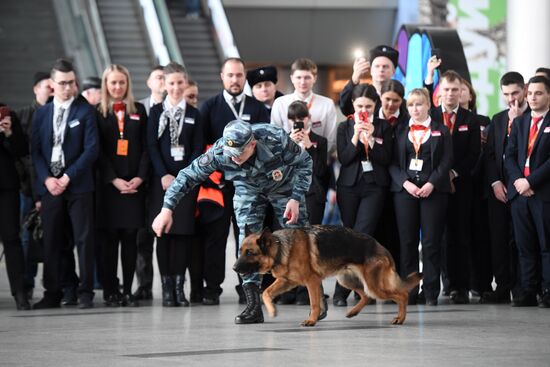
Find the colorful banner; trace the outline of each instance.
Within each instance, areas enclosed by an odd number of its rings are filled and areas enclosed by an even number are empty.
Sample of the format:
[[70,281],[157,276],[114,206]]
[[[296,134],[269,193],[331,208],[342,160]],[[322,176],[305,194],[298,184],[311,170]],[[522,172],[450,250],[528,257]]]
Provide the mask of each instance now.
[[500,78],[506,71],[506,30],[507,0],[449,0],[447,6],[447,21],[450,26],[456,28],[462,42],[468,65],[473,86],[477,94],[477,101],[478,113],[491,116],[504,108],[499,85]]

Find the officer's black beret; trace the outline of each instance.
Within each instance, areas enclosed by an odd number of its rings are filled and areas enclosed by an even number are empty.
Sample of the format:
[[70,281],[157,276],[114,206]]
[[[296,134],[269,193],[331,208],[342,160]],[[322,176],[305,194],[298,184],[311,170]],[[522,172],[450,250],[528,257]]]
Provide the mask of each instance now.
[[82,83],[82,91],[86,91],[85,90],[94,88],[95,89],[100,89],[101,87],[101,79],[97,77],[87,77],[89,78],[85,78]]
[[276,84],[277,82],[277,69],[273,66],[266,66],[255,69],[247,71],[247,80],[250,86],[251,87],[260,82],[266,81],[270,81]]
[[386,57],[391,60],[395,68],[397,68],[398,62],[399,52],[390,46],[380,45],[370,50],[370,60],[371,64],[373,62],[375,58],[382,56]]
[[46,72],[44,72],[38,71],[40,72],[36,72],[33,77],[33,86],[37,85],[37,84],[43,80],[49,79],[50,78],[50,74]]

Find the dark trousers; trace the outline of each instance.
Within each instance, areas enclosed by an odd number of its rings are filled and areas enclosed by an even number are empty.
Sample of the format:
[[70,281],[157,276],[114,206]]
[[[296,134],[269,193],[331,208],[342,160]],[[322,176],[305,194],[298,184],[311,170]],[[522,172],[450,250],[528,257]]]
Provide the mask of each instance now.
[[190,250],[191,246],[192,236],[182,235],[165,234],[161,237],[157,237],[157,245],[156,250],[157,258],[160,274],[163,276],[167,276],[184,275],[188,264]]
[[73,241],[78,251],[80,278],[78,294],[86,293],[93,294],[94,271],[93,267],[94,259],[93,193],[72,194],[67,192],[55,197],[48,193],[42,198],[41,216],[44,233],[43,237],[44,245],[44,277],[45,296],[60,297],[62,286],[62,276],[60,272],[63,258],[63,244],[66,244],[67,228],[66,224],[67,218],[71,225]]
[[[205,285],[203,292],[204,297],[211,298],[218,296],[222,293],[221,285],[225,278],[226,246],[232,220],[232,215],[234,218],[233,203],[233,190],[227,191],[223,190],[224,204],[224,212],[222,217],[213,221],[209,221],[208,218],[203,218],[199,228],[199,232],[202,245],[204,249],[204,260],[202,268]],[[236,238],[238,238],[238,228],[233,227],[236,232]]]
[[17,292],[22,292],[24,287],[24,256],[19,233],[20,226],[19,221],[19,215],[20,205],[19,192],[16,190],[0,190],[0,238],[3,244],[6,258],[6,268],[10,285],[10,289],[13,296]]
[[489,226],[491,242],[491,260],[492,272],[497,286],[497,290],[506,292],[511,290],[516,286],[517,268],[517,250],[513,234],[510,206],[497,200],[491,189],[488,201],[488,208]]
[[307,195],[306,198],[306,206],[308,213],[308,217],[310,225],[321,224],[322,222],[325,208],[326,198],[319,200],[316,195]]
[[148,228],[140,228],[137,233],[137,249],[136,272],[139,287],[144,289],[151,290],[153,283],[153,262],[154,240],[154,236]]
[[471,236],[469,256],[470,258],[470,289],[478,291],[481,294],[486,291],[493,290],[491,285],[493,277],[491,269],[491,247],[490,234],[488,222],[488,200],[474,190],[474,198],[472,203],[471,224]]
[[550,289],[550,202],[545,202],[537,198],[535,193],[535,196],[528,198],[518,195],[511,202],[511,210],[516,243],[518,248],[521,277],[521,287],[524,291],[533,292],[538,291],[539,278],[537,268],[540,261],[542,280],[542,289]]
[[137,250],[137,245],[136,241],[137,235],[137,229],[104,229],[102,231],[104,240],[102,249],[103,263],[103,282],[104,292],[108,295],[118,293],[118,281],[117,274],[119,247],[120,242],[121,252],[120,256],[122,265],[123,277],[123,290],[124,294],[130,294],[132,286],[136,264]]
[[[366,183],[362,178],[357,185],[351,187],[343,186],[337,186],[337,200],[341,213],[343,225],[354,230],[368,235],[373,236],[378,224],[383,208],[386,188],[380,187],[373,183]],[[334,298],[341,298],[346,299],[351,291],[336,283],[335,287]]]
[[449,196],[449,202],[446,215],[447,220],[446,222],[444,239],[446,272],[448,277],[450,290],[468,291],[470,283],[470,256],[469,256],[471,245],[471,215],[473,195],[471,179],[459,177],[454,180],[456,192]]
[[[394,194],[394,202],[400,241],[401,241],[401,275],[403,279],[411,273],[419,270],[419,253],[418,249],[420,240],[422,244],[423,279],[423,289],[427,299],[437,299],[440,291],[440,264],[441,242],[445,220],[448,198],[448,194],[435,191],[427,198],[415,198],[403,189],[402,191]],[[418,290],[413,290],[413,295]]]
[[393,199],[393,192],[386,192],[382,213],[374,236],[379,243],[380,243],[389,251],[393,258],[395,263],[396,269],[399,274],[400,266],[400,246],[399,233],[397,227],[397,223]]

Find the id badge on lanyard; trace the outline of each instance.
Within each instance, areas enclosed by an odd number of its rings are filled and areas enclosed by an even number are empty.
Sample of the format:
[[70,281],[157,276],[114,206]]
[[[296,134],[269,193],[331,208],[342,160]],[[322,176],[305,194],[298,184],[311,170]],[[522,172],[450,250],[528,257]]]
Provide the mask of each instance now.
[[241,120],[243,115],[246,96],[247,95],[243,95],[243,98],[240,105],[239,112],[238,114],[233,104],[231,103],[227,103],[232,112],[237,120]]

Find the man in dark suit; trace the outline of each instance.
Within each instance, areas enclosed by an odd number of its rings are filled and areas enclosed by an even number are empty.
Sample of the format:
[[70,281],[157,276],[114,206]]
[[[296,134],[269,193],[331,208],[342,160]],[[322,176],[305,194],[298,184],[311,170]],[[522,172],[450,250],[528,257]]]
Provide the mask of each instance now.
[[[153,284],[153,260],[154,238],[148,228],[138,229],[137,241],[138,253],[136,265],[136,275],[139,286],[133,296],[138,300],[149,300],[153,298],[152,288]],[[157,65],[151,69],[147,82],[147,85],[151,92],[151,95],[139,101],[145,108],[148,116],[150,113],[150,109],[155,105],[160,103],[164,100],[165,92],[165,80],[163,66]],[[145,206],[149,206],[148,202]]]
[[[224,88],[222,92],[205,101],[200,108],[205,134],[205,141],[207,145],[212,144],[222,136],[225,127],[231,120],[242,120],[252,124],[262,122],[267,124],[270,120],[269,112],[261,102],[244,94],[245,79],[246,75],[244,61],[238,58],[228,58],[223,62],[220,75]],[[226,244],[233,213],[233,200],[234,190],[233,183],[222,181],[222,190],[224,202],[224,215],[219,219],[208,224],[208,227],[201,230],[205,253],[204,274],[206,286],[204,290],[203,305],[219,305],[219,296],[222,290],[221,285],[225,276],[225,258]],[[236,236],[238,236],[238,228],[234,225]]]
[[15,299],[17,310],[26,310],[31,309],[24,290],[24,271],[25,271],[23,250],[19,234],[19,179],[15,164],[15,160],[28,154],[28,143],[16,115],[6,106],[0,103],[0,221],[0,241],[2,241],[6,258],[6,268],[9,280],[11,292]]
[[[471,111],[460,107],[459,103],[462,77],[450,69],[441,75],[439,90],[441,98],[441,106],[432,108],[430,114],[432,119],[444,123],[451,131],[453,146],[453,166],[449,173],[453,193],[449,196],[447,223],[445,233],[442,269],[445,269],[448,277],[451,302],[457,304],[464,304],[469,303],[469,255],[471,236],[471,224],[470,220],[473,196],[473,189],[472,172],[479,157],[481,144],[479,124]],[[428,87],[433,85],[426,82]]]
[[72,64],[68,61],[61,59],[56,61],[51,73],[54,100],[37,110],[34,116],[32,126],[32,157],[36,174],[36,191],[42,202],[41,214],[44,234],[44,283],[45,291],[43,299],[32,306],[37,309],[59,307],[61,299],[62,276],[60,269],[62,246],[67,231],[72,229],[72,236],[77,247],[79,259],[80,281],[78,291],[80,308],[93,308],[93,258],[94,254],[93,231],[93,197],[94,183],[92,167],[98,155],[97,129],[94,108],[83,100],[73,97],[76,78]]
[[485,303],[510,303],[510,292],[515,284],[515,274],[516,262],[514,255],[515,244],[512,230],[510,209],[507,197],[507,179],[504,169],[504,156],[513,120],[525,112],[530,111],[525,98],[526,88],[522,75],[516,72],[508,72],[502,76],[500,82],[502,94],[509,108],[494,115],[488,131],[486,150],[486,167],[487,183],[490,187],[488,202],[488,213],[491,244],[491,259],[492,271],[497,287],[494,291],[489,291],[482,294],[480,302]]
[[[548,113],[550,105],[550,80],[542,76],[535,76],[529,80],[527,98],[532,113],[526,113],[516,118],[513,122],[505,157],[505,167],[508,179],[507,185],[516,242],[518,247],[521,277],[521,292],[513,301],[513,306],[537,306],[536,294],[539,290],[539,281],[542,286],[542,297],[539,307],[550,307],[550,121],[550,117]],[[540,262],[542,280],[539,279],[537,267]]]

